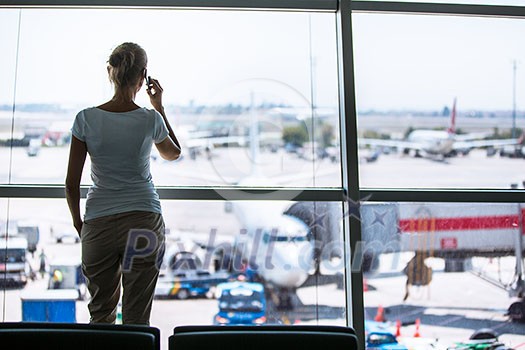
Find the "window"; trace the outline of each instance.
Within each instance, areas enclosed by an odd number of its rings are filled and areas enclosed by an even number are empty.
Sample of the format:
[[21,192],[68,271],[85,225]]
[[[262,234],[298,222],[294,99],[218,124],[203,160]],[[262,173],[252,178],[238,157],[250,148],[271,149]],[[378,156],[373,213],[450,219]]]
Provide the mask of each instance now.
[[[20,24],[18,48],[5,70],[12,76],[16,71],[16,97],[12,92],[4,94],[6,110],[2,112],[6,136],[13,129],[13,148],[1,148],[6,157],[12,160],[11,167],[3,167],[8,183],[63,184],[72,121],[79,110],[105,102],[112,92],[106,73],[106,62],[112,49],[119,43],[126,40],[137,41],[149,54],[148,72],[162,83],[165,92],[163,98],[169,119],[176,128],[184,148],[185,161],[167,164],[153,151],[155,184],[167,186],[231,186],[239,183],[254,186],[311,187],[333,187],[341,185],[340,166],[336,49],[334,14],[220,11],[69,9],[25,9],[20,11],[2,10],[12,35],[6,35],[2,46],[15,48]],[[142,89],[136,98],[139,105],[150,106],[146,93]],[[257,182],[248,184],[245,178],[255,173],[259,174]],[[83,181],[90,184],[89,163]],[[136,26],[139,22],[155,23],[155,26]],[[170,39],[158,41],[158,31]],[[49,158],[57,161],[52,167],[47,165]],[[41,171],[26,171],[34,167]]]
[[[235,281],[261,282],[263,278],[269,284],[263,288],[265,323],[304,323],[346,325],[344,277],[344,249],[341,218],[343,213],[339,202],[265,201],[217,201],[163,200],[162,205],[166,228],[166,251],[161,264],[150,324],[161,329],[163,334],[169,334],[175,325],[192,324],[212,324],[219,309],[218,292],[220,284]],[[76,270],[79,266],[81,250],[76,233],[71,226],[67,205],[63,199],[11,199],[9,201],[9,238],[7,247],[2,247],[9,257],[5,265],[7,273],[2,279],[10,284],[3,292],[5,322],[23,321],[22,309],[36,297],[45,298],[51,288],[74,290],[78,297],[74,315],[76,322],[89,323],[88,303],[89,299],[84,280],[77,280]],[[25,237],[30,244],[34,236],[27,235],[30,227],[38,228],[39,232],[35,253],[15,245],[17,236]],[[53,272],[58,269],[64,273],[62,285],[53,285]],[[45,258],[45,270],[41,270],[40,261]],[[316,270],[322,271],[322,276],[314,274]],[[266,234],[271,237],[267,242],[264,238]],[[33,317],[40,317],[33,309]],[[300,286],[296,294],[291,291]]]
[[[352,13],[356,78],[361,198],[365,199],[361,212],[364,265],[365,328],[369,343],[385,334],[398,336],[398,341],[408,347],[415,345],[407,338],[422,337],[416,345],[455,348],[475,343],[479,328],[492,328],[492,343],[519,344],[523,341],[521,324],[512,321],[523,306],[514,291],[521,274],[522,216],[522,181],[520,171],[522,145],[519,136],[523,127],[518,90],[521,83],[518,63],[522,54],[514,50],[512,35],[522,31],[521,7],[504,14],[503,7],[438,4],[371,2],[356,2]],[[427,145],[432,136],[440,132],[458,146],[454,153],[432,152]],[[436,108],[424,106],[443,92],[450,95],[449,101]],[[506,129],[509,145],[498,144],[500,129]],[[488,136],[486,120],[501,118],[492,126],[493,130]],[[475,65],[489,59],[480,75]],[[502,96],[505,106],[491,107]],[[424,134],[422,138],[410,138],[410,132]],[[449,131],[454,115],[456,132]],[[461,153],[461,147],[469,144],[473,146]],[[464,130],[457,132],[460,121]],[[475,133],[486,134],[477,139]],[[463,107],[458,107],[464,95]],[[491,169],[503,170],[492,174]],[[484,44],[476,43],[483,38]],[[501,54],[506,58],[492,56]]]
[[[160,195],[173,251],[161,266],[160,297],[154,304],[152,322],[168,335],[176,324],[222,322],[214,289],[241,271],[253,279],[253,267],[261,268],[253,243],[304,247],[296,262],[303,271],[312,271],[294,295],[276,293],[275,300],[283,305],[296,302],[294,312],[268,307],[264,318],[257,314],[257,322],[336,324],[352,324],[364,341],[365,327],[371,341],[390,342],[398,317],[402,334],[436,338],[448,347],[466,340],[474,328],[493,327],[504,333],[499,340],[512,347],[523,342],[524,328],[503,315],[510,301],[506,294],[474,275],[480,271],[506,285],[514,281],[513,255],[520,240],[510,241],[523,213],[520,135],[525,126],[521,95],[523,51],[520,42],[525,11],[513,1],[430,3],[375,1],[306,1],[298,4],[268,1],[217,10],[217,1],[195,9],[162,6],[141,8],[133,1],[96,8],[79,8],[77,0],[61,9],[53,7],[53,1],[29,9],[23,1],[14,0],[0,7],[1,45],[5,50],[0,71],[0,161],[0,215],[4,236],[26,236],[25,262],[15,275],[29,277],[38,271],[42,247],[50,261],[55,255],[79,256],[79,247],[62,197],[71,122],[79,109],[103,102],[112,92],[104,73],[109,52],[117,43],[130,40],[142,44],[149,54],[148,72],[162,79],[168,115],[185,147],[184,158],[169,164],[152,153],[151,170]],[[3,288],[3,321],[23,320],[22,305],[32,290],[40,297],[50,285],[50,274],[59,266],[76,278],[76,269],[48,262],[44,276],[26,282],[24,287]],[[431,290],[445,290],[425,300],[426,287],[414,287],[404,304],[404,265],[420,255],[432,270]],[[435,152],[407,135],[414,129],[428,129],[446,137],[438,140],[447,152]],[[273,269],[264,272],[267,280],[280,281],[295,270],[275,253]],[[461,258],[437,253],[485,243],[483,254]],[[81,322],[88,319],[84,289],[78,288],[74,320]],[[285,236],[267,225],[283,221],[294,228]],[[487,235],[487,240],[451,234],[452,228]],[[178,255],[176,239],[194,242],[190,251]],[[167,40],[159,41],[148,22],[155,22]],[[5,257],[21,251],[6,245],[14,240],[4,240]],[[392,321],[372,331],[372,319]],[[490,243],[495,238],[507,247],[502,251]],[[33,249],[28,241],[38,235],[40,244]],[[89,162],[82,183],[89,186]],[[424,208],[416,216],[406,214],[414,208]],[[490,219],[482,219],[488,211],[499,211]],[[210,252],[208,244],[211,237],[218,239]],[[149,105],[143,93],[136,102]],[[512,206],[518,214],[503,214]],[[7,264],[2,281],[7,282]]]
[[357,13],[353,15],[358,116],[360,141],[360,183],[362,187],[417,188],[523,188],[522,163],[512,158],[523,157],[519,139],[525,129],[524,116],[519,107],[525,103],[518,91],[524,86],[522,68],[516,63],[525,60],[525,50],[514,44],[525,30],[525,23],[517,19],[446,16]]
[[[454,347],[457,342],[466,342],[480,328],[489,328],[501,336],[499,340],[512,347],[523,342],[523,324],[508,321],[509,317],[505,314],[516,300],[512,298],[521,286],[519,280],[523,267],[518,240],[522,238],[524,205],[513,203],[486,203],[385,202],[379,203],[365,203],[362,212],[362,234],[367,246],[363,249],[369,261],[365,292],[365,325],[372,330],[377,321],[389,321],[383,331],[409,338],[417,336],[433,340],[434,346]],[[519,302],[513,306],[520,309]]]
[[[162,197],[180,199],[163,201],[162,206],[168,234],[165,257],[161,265],[151,323],[167,334],[175,325],[187,323],[212,324],[219,309],[216,292],[220,284],[242,277],[254,282],[267,281],[264,296],[278,299],[265,301],[264,316],[256,323],[291,323],[302,322],[346,324],[342,232],[342,224],[323,227],[323,219],[313,217],[317,206],[327,208],[326,203],[294,201],[304,188],[337,188],[341,185],[337,63],[335,17],[332,13],[208,11],[185,10],[39,9],[1,9],[3,15],[12,17],[12,31],[18,48],[9,72],[16,72],[16,94],[12,93],[11,109],[4,111],[6,132],[14,131],[2,150],[12,162],[4,168],[6,188],[37,187],[49,192],[40,198],[6,199],[11,236],[23,236],[37,248],[25,255],[26,262],[12,272],[14,288],[4,290],[4,321],[29,320],[23,309],[28,308],[33,297],[44,298],[49,289],[70,287],[79,297],[67,321],[89,322],[87,306],[89,298],[84,281],[77,279],[80,253],[79,239],[71,225],[65,201],[50,195],[64,180],[73,118],[80,109],[98,104],[109,98],[112,92],[105,73],[107,57],[115,45],[123,41],[136,41],[148,51],[148,73],[160,79],[165,91],[163,98],[170,119],[183,145],[183,158],[176,162],[165,162],[153,151],[150,171]],[[262,200],[272,196],[286,201],[238,201],[239,197],[253,200],[256,196],[233,187],[260,187]],[[182,188],[193,200],[197,190],[221,201],[185,201],[173,193]],[[22,222],[33,221],[28,230],[38,231],[38,237],[23,234]],[[314,278],[317,268],[329,272],[331,277],[322,280]],[[91,184],[88,159],[83,176],[83,185]],[[140,91],[137,100],[140,105],[150,106],[145,93]],[[329,201],[331,212],[342,211],[341,203]],[[57,270],[64,275],[62,283],[55,282],[54,275]],[[171,39],[167,41],[158,41],[158,29]],[[270,238],[264,241],[258,230],[264,230]],[[295,287],[306,283],[306,287],[296,294]],[[296,216],[284,215],[293,206]],[[325,316],[319,317],[319,308],[326,308]],[[316,263],[317,256],[323,257],[324,263]],[[150,22],[156,26],[135,25]]]

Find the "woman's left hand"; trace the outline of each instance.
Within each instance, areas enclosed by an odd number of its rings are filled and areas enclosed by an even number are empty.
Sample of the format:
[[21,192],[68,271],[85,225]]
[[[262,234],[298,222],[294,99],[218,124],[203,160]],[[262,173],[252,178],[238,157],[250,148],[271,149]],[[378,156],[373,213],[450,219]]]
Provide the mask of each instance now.
[[79,222],[74,224],[74,226],[77,232],[79,237],[81,237],[81,232],[83,224],[83,222],[81,221]]
[[150,101],[152,105],[156,110],[160,112],[162,109],[163,111],[162,99],[163,89],[157,79],[150,78],[151,83],[146,90],[150,98]]

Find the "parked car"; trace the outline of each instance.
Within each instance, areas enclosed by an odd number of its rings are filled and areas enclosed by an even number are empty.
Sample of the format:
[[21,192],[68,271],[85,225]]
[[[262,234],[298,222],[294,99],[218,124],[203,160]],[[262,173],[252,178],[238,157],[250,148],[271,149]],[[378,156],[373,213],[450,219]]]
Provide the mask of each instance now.
[[370,321],[366,320],[365,323],[365,331],[366,349],[398,350],[407,350],[407,347],[404,345],[399,343],[395,336],[390,330],[391,326],[381,322]]
[[219,311],[214,318],[214,324],[223,325],[257,325],[266,323],[266,304],[265,293],[263,285],[259,283],[245,282],[237,282],[232,282],[222,283],[217,286]]

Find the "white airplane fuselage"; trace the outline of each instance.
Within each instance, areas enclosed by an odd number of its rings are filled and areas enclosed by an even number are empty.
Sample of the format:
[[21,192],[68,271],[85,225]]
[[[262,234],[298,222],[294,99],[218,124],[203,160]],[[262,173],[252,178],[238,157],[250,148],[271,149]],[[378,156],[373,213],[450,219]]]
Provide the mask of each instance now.
[[430,130],[416,130],[410,133],[407,138],[408,141],[416,143],[419,143],[423,145],[422,150],[428,154],[437,155],[446,155],[452,152],[454,143],[454,136],[446,131]]
[[242,224],[241,233],[236,239],[236,246],[242,253],[243,258],[250,264],[265,281],[278,288],[293,289],[300,287],[314,270],[313,249],[313,243],[310,239],[310,230],[303,222],[296,218],[282,214],[281,205],[274,202],[251,202],[233,202],[233,211]]

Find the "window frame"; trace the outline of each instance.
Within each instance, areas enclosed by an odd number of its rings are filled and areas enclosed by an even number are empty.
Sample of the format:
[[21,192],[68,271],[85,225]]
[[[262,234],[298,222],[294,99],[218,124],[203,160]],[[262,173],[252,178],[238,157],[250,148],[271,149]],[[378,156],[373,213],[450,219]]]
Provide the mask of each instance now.
[[[333,0],[256,0],[247,2],[238,0],[153,0],[145,2],[141,0],[5,0],[0,4],[0,8],[133,8],[240,10],[323,12],[335,13],[336,20],[337,49],[339,80],[339,101],[341,144],[341,166],[342,186],[331,188],[271,188],[225,187],[218,190],[211,187],[158,187],[160,199],[179,200],[267,200],[327,201],[339,201],[349,210],[361,200],[366,198],[368,202],[434,202],[521,203],[525,202],[525,190],[451,190],[427,189],[402,190],[382,188],[359,188],[359,169],[357,139],[357,122],[352,41],[352,13],[392,13],[422,15],[486,16],[490,17],[525,18],[525,6],[473,5],[408,2]],[[345,275],[346,282],[347,324],[353,325],[364,348],[364,320],[363,277],[361,271],[350,271],[346,268]],[[20,185],[0,185],[0,198],[64,198],[64,186]],[[345,257],[350,260],[350,253],[361,239],[361,226],[358,215],[345,215],[344,230]],[[82,186],[82,197],[86,197],[87,187]]]

